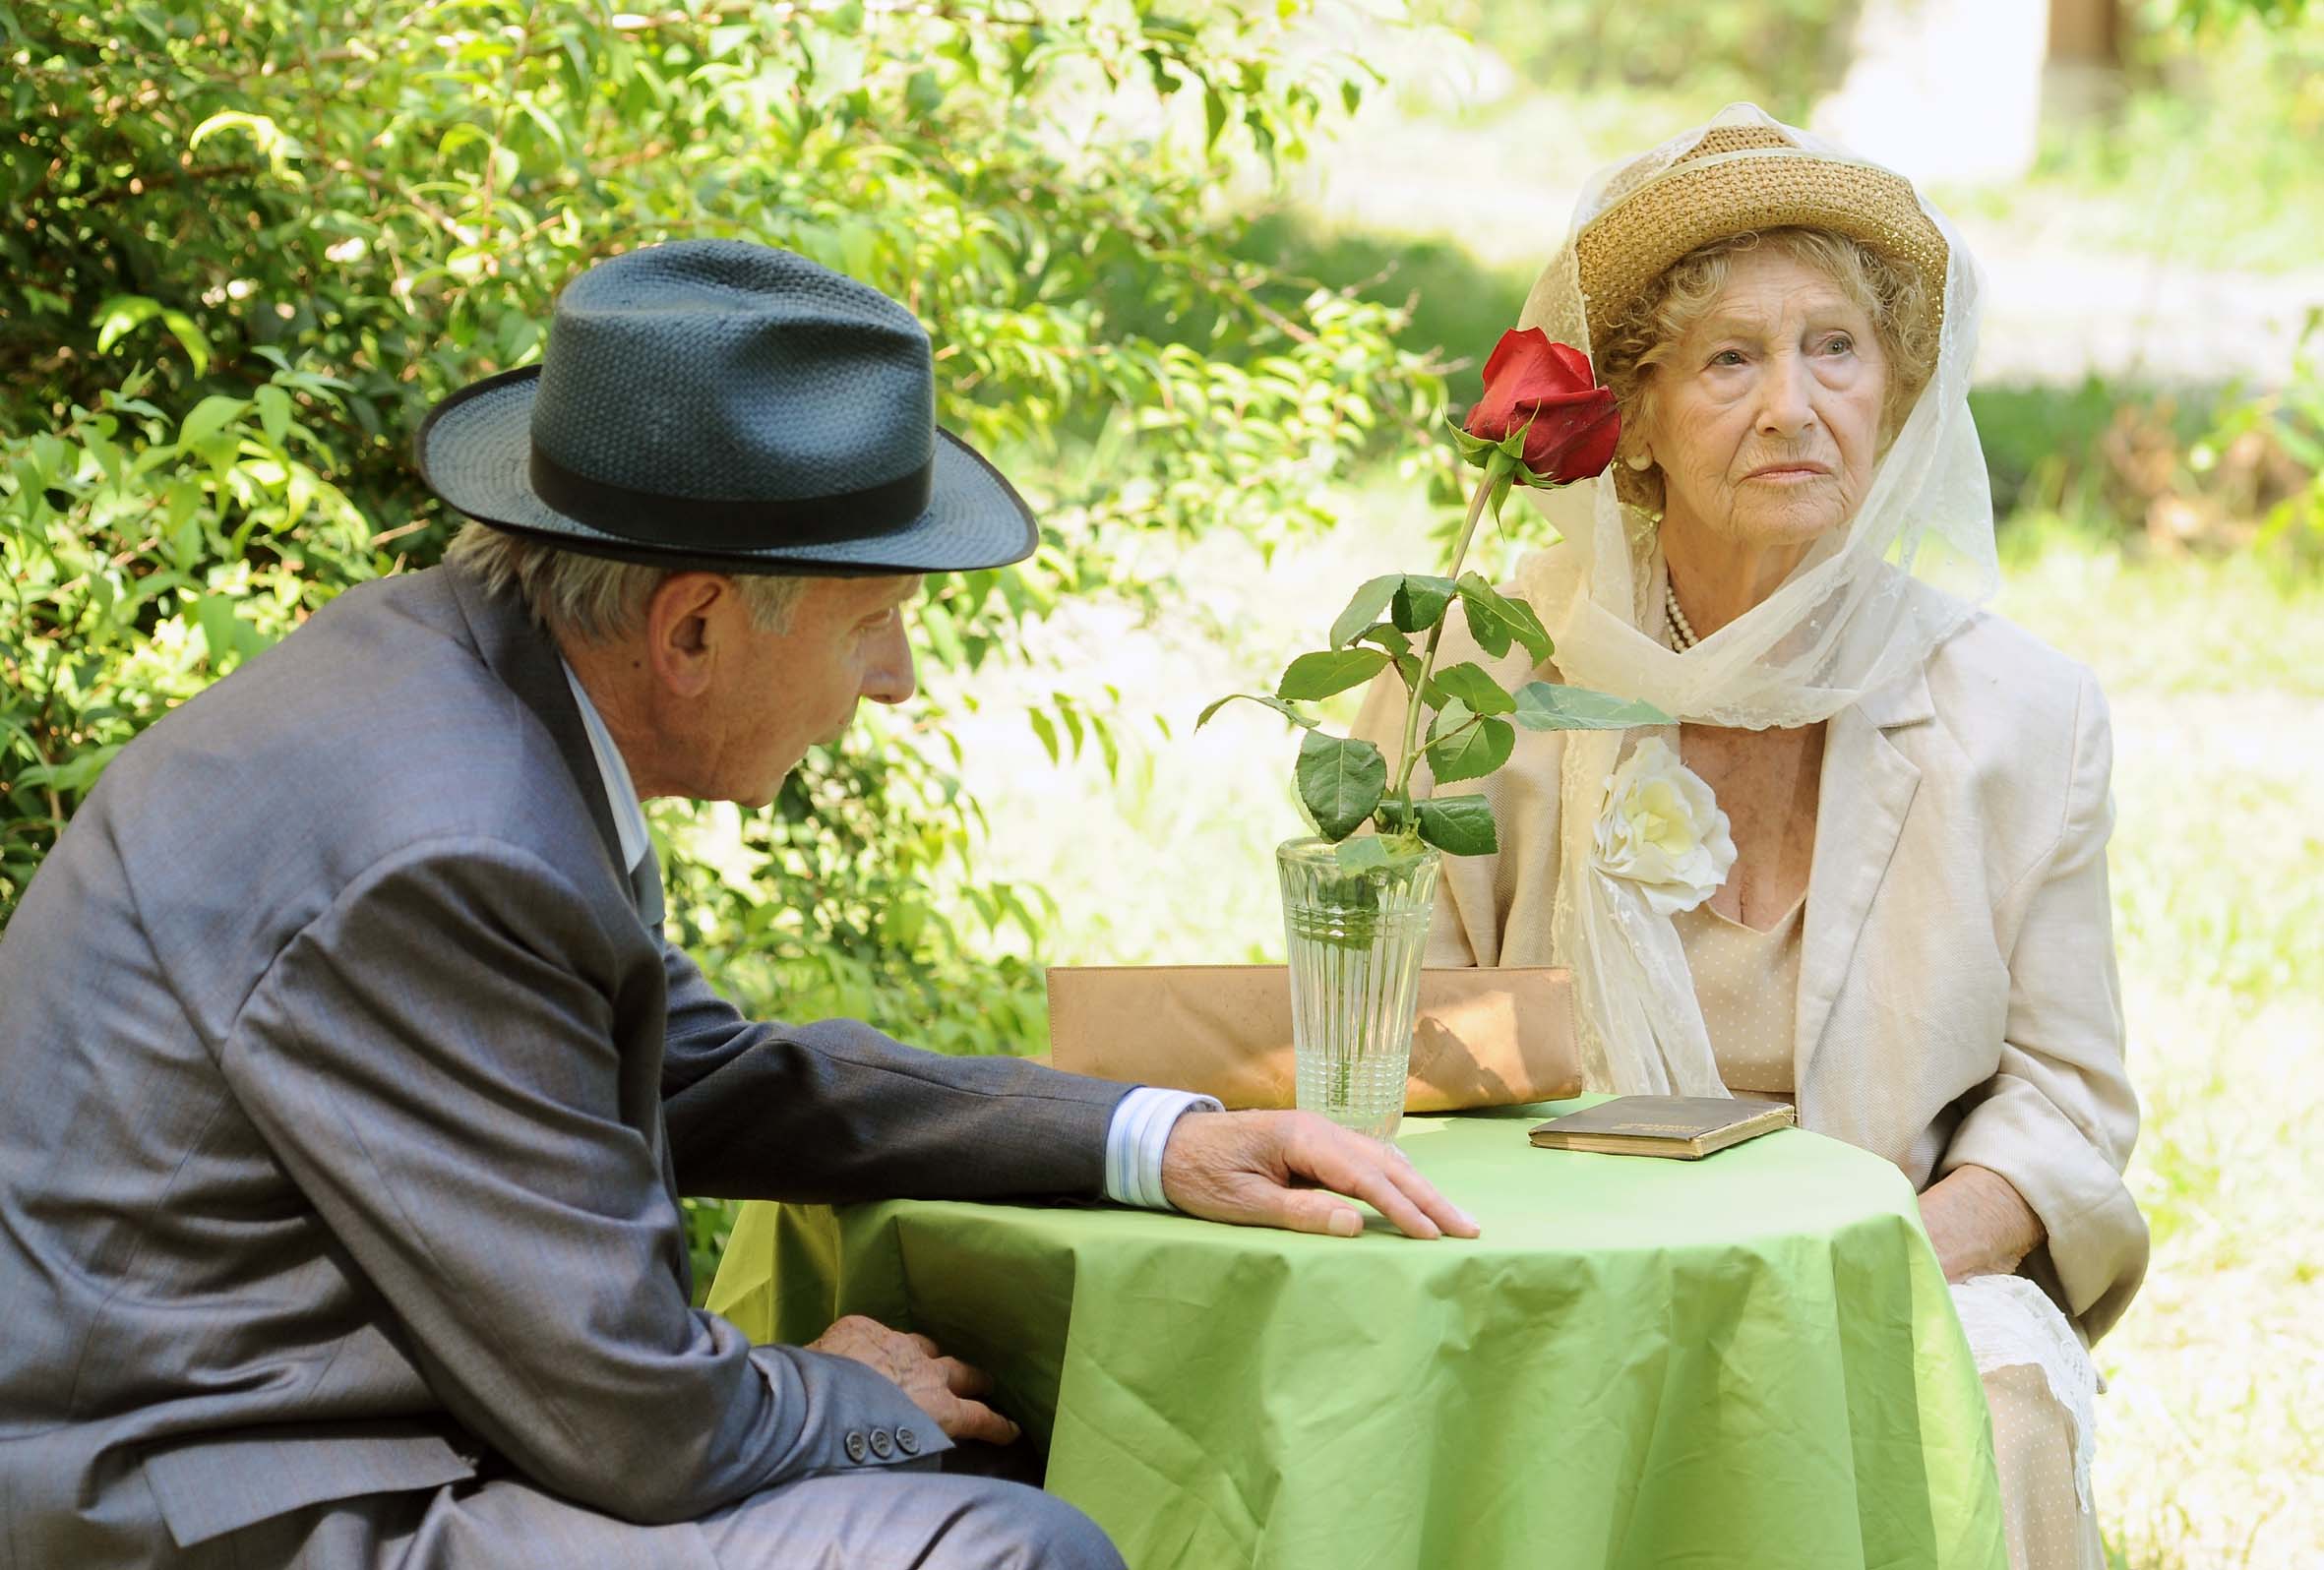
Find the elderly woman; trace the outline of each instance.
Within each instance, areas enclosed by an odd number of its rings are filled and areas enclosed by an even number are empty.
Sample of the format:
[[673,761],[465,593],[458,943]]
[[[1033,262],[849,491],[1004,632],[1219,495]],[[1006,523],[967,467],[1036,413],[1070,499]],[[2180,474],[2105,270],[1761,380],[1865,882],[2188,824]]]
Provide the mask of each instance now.
[[[1986,1379],[2014,1566],[2099,1566],[2103,1560],[2088,1492],[2094,1373],[2085,1347],[2120,1315],[2143,1274],[2146,1229],[2120,1178],[2136,1129],[2112,952],[2105,852],[2110,822],[2108,710],[2090,673],[1976,605],[1996,583],[1989,493],[1965,394],[1978,312],[1975,272],[1947,225],[1905,182],[1742,106],[1599,179],[1528,305],[1524,323],[1589,351],[1621,404],[1621,447],[1604,478],[1549,501],[1565,539],[1521,564],[1517,583],[1556,637],[1553,678],[1651,700],[1682,722],[1666,733],[1522,733],[1509,764],[1486,783],[1501,829],[1498,854],[1446,861],[1430,963],[1572,967],[1593,1089],[1794,1098],[1803,1124],[1890,1158],[1910,1177]],[[1531,678],[1522,648],[1496,662],[1449,630],[1443,662],[1477,658],[1504,680]],[[1400,686],[1376,689],[1359,730],[1386,737],[1402,726]]]

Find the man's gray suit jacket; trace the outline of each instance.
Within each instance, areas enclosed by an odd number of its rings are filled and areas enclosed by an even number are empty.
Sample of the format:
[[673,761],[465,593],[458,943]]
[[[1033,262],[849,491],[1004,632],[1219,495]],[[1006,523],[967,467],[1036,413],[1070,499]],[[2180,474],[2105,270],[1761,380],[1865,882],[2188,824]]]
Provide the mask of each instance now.
[[466,574],[443,568],[350,590],[278,646],[158,723],[115,759],[0,934],[0,1566],[30,1570],[169,1564],[177,1550],[324,1500],[446,1486],[495,1465],[592,1509],[639,1523],[689,1520],[794,1477],[849,1469],[848,1431],[905,1426],[945,1443],[897,1387],[857,1363],[791,1348],[752,1348],[725,1322],[691,1308],[677,1193],[805,1200],[1098,1192],[1115,1087],[1013,1060],[939,1058],[849,1021],[791,1027],[747,1022],[639,918],[587,740],[551,640]]

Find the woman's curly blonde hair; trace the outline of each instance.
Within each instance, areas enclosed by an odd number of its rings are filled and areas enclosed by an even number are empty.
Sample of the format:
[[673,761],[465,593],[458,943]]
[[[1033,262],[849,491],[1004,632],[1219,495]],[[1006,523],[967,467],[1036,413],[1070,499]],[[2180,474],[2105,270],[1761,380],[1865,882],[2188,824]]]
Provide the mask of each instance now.
[[1667,269],[1607,328],[1595,348],[1599,374],[1617,394],[1624,437],[1614,470],[1618,494],[1625,504],[1659,514],[1665,503],[1661,468],[1635,470],[1624,460],[1635,451],[1631,437],[1651,402],[1654,367],[1725,289],[1736,255],[1765,249],[1827,273],[1870,319],[1889,372],[1880,443],[1884,452],[1935,368],[1939,341],[1938,299],[1922,273],[1849,237],[1826,230],[1795,227],[1743,232],[1696,249]]

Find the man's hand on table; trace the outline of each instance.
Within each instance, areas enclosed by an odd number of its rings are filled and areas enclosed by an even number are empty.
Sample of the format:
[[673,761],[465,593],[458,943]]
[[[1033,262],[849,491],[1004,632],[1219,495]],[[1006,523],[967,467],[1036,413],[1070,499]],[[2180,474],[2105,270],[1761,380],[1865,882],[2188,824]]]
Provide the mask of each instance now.
[[1363,1214],[1339,1194],[1366,1201],[1411,1238],[1478,1237],[1477,1222],[1442,1197],[1394,1146],[1368,1139],[1307,1112],[1193,1112],[1177,1119],[1164,1150],[1161,1178],[1165,1196],[1181,1211],[1209,1220],[1353,1238],[1364,1228]]
[[974,1398],[991,1390],[990,1376],[958,1359],[942,1356],[930,1337],[896,1331],[859,1314],[839,1318],[807,1349],[853,1359],[891,1379],[948,1437],[1008,1445],[1019,1436],[1019,1426]]

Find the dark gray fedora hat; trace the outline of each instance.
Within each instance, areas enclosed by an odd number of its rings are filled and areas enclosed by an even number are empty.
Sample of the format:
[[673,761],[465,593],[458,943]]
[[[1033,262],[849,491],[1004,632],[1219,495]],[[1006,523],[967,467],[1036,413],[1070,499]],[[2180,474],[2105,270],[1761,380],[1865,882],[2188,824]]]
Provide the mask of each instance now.
[[878,291],[786,251],[733,240],[671,242],[613,257],[581,272],[559,295],[542,363],[471,384],[434,407],[414,440],[420,477],[446,503],[470,517],[579,551],[644,563],[731,572],[905,573],[975,570],[1023,560],[1038,540],[1031,511],[984,457],[936,424],[931,343],[912,313]]

